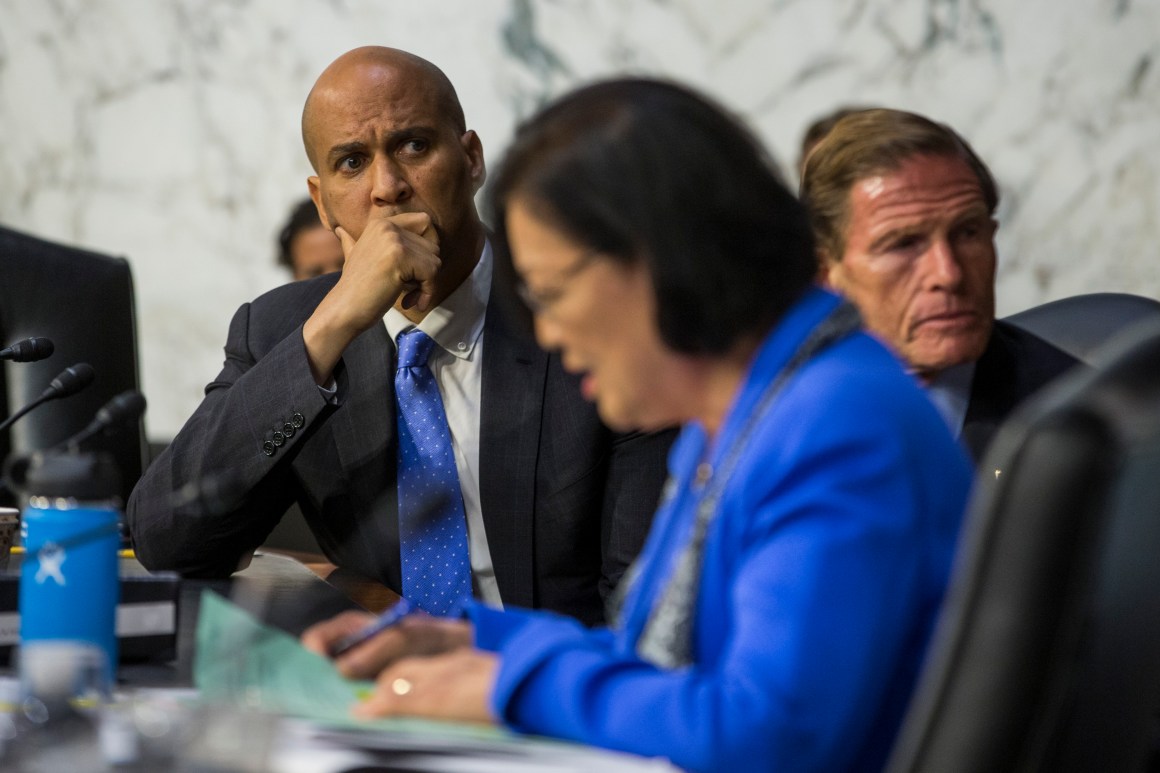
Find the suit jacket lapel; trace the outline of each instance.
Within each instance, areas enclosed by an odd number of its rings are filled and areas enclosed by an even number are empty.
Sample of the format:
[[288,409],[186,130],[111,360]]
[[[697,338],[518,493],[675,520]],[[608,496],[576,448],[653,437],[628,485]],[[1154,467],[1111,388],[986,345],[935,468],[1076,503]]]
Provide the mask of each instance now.
[[1015,369],[1014,354],[1000,324],[995,323],[987,347],[977,363],[971,387],[971,393],[961,438],[977,464],[998,427],[1021,396],[1015,392],[1013,378]]
[[480,492],[483,517],[497,583],[505,604],[532,607],[535,601],[535,568],[534,564],[536,480],[548,355],[536,345],[526,313],[505,289],[505,281],[494,279],[484,327],[480,433]]
[[333,418],[334,441],[341,464],[342,483],[348,490],[342,493],[353,502],[371,503],[356,532],[368,551],[385,552],[393,557],[388,562],[378,558],[370,564],[391,566],[387,583],[394,588],[402,587],[398,565],[398,507],[395,480],[397,473],[394,450],[396,443],[396,424],[393,379],[395,358],[394,349],[384,325],[378,323],[362,334],[346,349],[336,379],[345,402]]

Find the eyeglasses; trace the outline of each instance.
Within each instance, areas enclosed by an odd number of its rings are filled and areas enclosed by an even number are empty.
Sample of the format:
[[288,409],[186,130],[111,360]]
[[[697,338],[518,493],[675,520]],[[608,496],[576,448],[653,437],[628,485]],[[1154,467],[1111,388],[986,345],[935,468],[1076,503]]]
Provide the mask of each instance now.
[[526,285],[522,279],[517,283],[516,292],[523,303],[536,315],[550,313],[550,309],[563,297],[566,287],[566,281],[576,277],[592,264],[599,251],[594,248],[581,254],[574,264],[557,275],[556,286],[549,290],[534,292]]

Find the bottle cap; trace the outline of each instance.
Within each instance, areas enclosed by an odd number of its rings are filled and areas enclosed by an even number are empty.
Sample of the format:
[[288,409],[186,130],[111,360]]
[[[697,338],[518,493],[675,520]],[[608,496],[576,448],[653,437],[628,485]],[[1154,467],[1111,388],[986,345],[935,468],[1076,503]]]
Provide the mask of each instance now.
[[9,465],[8,476],[17,489],[30,496],[69,497],[81,500],[104,500],[120,496],[120,475],[112,456],[104,452],[80,452],[50,451],[36,451],[22,463]]

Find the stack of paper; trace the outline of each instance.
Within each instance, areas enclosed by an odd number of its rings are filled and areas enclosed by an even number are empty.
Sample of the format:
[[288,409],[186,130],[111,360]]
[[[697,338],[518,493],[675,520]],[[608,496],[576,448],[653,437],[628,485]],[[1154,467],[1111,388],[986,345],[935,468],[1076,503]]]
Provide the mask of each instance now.
[[371,764],[389,764],[388,770],[488,773],[538,771],[561,773],[628,773],[676,771],[667,761],[641,758],[548,739],[522,736],[500,728],[413,719],[362,720],[350,715],[351,706],[373,687],[372,683],[347,680],[339,674],[330,661],[304,649],[295,638],[260,623],[242,609],[210,591],[205,593],[200,606],[194,678],[204,700],[260,714],[285,715],[307,721],[283,722],[269,742],[270,768],[285,773],[326,770],[341,771]]

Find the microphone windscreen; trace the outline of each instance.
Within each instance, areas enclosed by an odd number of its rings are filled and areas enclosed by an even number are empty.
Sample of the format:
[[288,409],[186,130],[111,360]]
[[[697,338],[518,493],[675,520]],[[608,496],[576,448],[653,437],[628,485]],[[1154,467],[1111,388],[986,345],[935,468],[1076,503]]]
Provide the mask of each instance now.
[[144,413],[146,406],[146,401],[143,395],[135,390],[127,390],[117,395],[98,410],[94,420],[104,427],[111,427],[125,421],[131,421],[138,418]]
[[170,504],[175,510],[209,516],[222,515],[237,507],[240,499],[239,492],[241,485],[234,475],[227,473],[219,476],[208,476],[185,484],[171,495]]
[[49,387],[45,390],[46,394],[51,392],[50,399],[68,396],[80,391],[92,383],[95,377],[95,372],[91,366],[86,363],[77,363],[61,372],[56,378],[51,381]]
[[4,350],[5,357],[15,362],[32,362],[45,359],[54,353],[54,345],[50,339],[41,337],[31,337],[20,341]]

